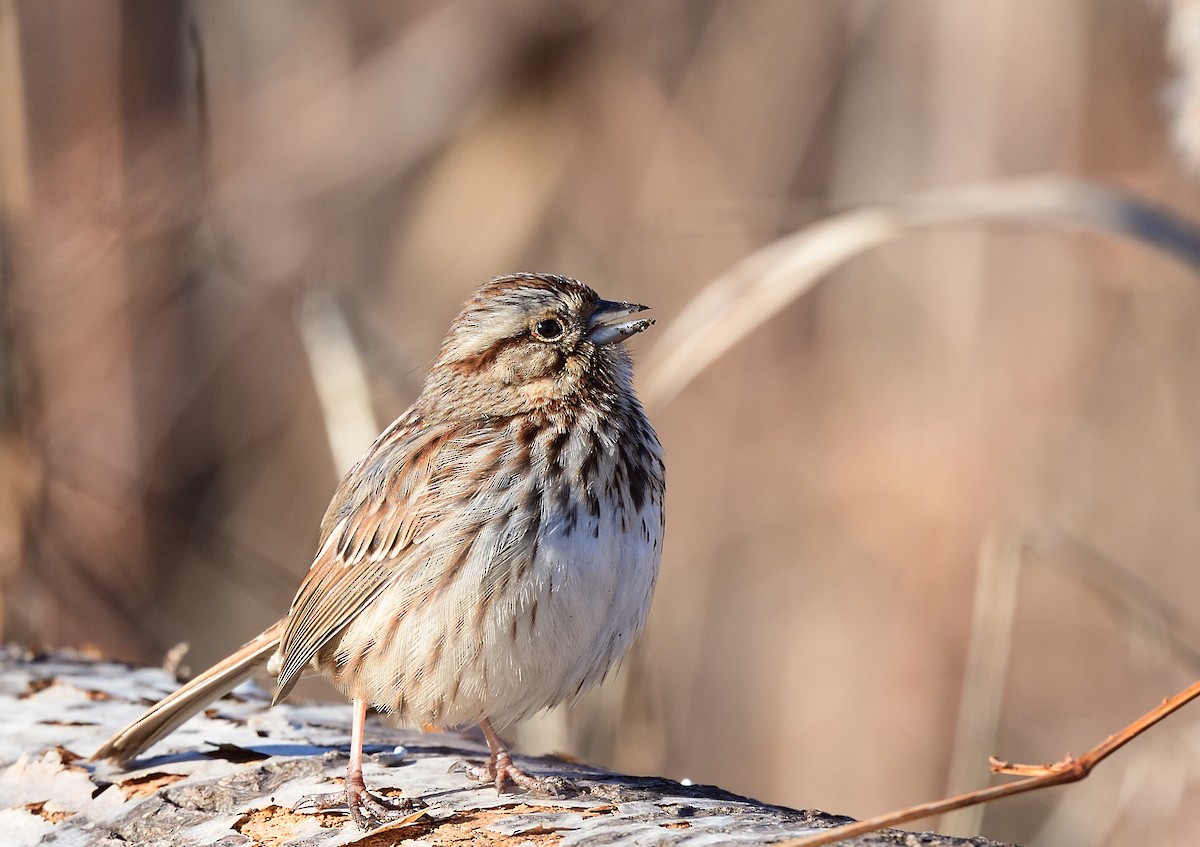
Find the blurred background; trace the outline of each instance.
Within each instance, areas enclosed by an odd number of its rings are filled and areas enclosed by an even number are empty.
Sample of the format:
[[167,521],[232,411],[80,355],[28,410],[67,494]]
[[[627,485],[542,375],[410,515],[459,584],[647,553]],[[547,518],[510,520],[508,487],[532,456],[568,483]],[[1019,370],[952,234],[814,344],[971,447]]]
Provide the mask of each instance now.
[[[1200,104],[1186,73],[1200,58],[1200,12],[1192,0],[909,0],[517,2],[0,2],[0,630],[5,639],[43,646],[89,646],[114,657],[155,664],[180,640],[192,644],[183,664],[197,672],[280,616],[311,559],[319,520],[340,474],[380,428],[413,401],[449,321],[477,284],[500,272],[541,269],[580,277],[608,296],[652,304],[660,325],[634,342],[643,394],[668,454],[668,527],[662,575],[646,635],[619,675],[570,711],[560,710],[517,732],[523,751],[560,750],[622,770],[709,782],[774,803],[865,816],[987,783],[987,755],[1039,763],[1082,752],[1200,675],[1200,292],[1194,270],[1145,242],[1048,224],[976,223],[920,229],[853,258],[748,324],[690,382],[665,385],[671,350],[715,344],[696,321],[707,285],[758,249],[831,215],[969,183],[1054,174],[1106,183],[1199,220]],[[1191,706],[1142,737],[1082,782],[923,825],[1040,845],[1193,845],[1200,830],[1200,706]]]

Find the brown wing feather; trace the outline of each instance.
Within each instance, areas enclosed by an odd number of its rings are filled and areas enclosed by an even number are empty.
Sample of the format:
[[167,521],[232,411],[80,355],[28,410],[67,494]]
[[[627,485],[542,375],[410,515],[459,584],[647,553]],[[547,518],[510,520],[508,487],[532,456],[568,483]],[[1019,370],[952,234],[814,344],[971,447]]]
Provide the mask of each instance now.
[[339,634],[395,574],[395,559],[413,545],[427,504],[429,483],[439,463],[439,452],[448,444],[450,431],[446,426],[426,427],[414,413],[401,418],[382,434],[342,482],[325,516],[321,547],[292,604],[280,649],[282,659],[275,698],[277,702],[288,694],[319,650]]

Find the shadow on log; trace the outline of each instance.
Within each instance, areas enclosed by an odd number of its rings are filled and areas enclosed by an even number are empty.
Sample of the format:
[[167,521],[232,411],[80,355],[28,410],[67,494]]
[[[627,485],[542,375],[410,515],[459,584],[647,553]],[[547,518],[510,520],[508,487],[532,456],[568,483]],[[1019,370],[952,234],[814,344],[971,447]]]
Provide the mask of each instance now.
[[[0,649],[0,709],[6,728],[0,739],[0,827],[6,845],[220,845],[353,845],[383,847],[412,839],[414,843],[687,845],[764,844],[800,836],[847,821],[844,817],[767,805],[709,786],[686,785],[662,778],[629,777],[555,757],[520,760],[540,776],[555,775],[572,781],[581,791],[566,799],[543,800],[516,793],[501,795],[455,771],[461,761],[486,759],[484,741],[459,734],[426,734],[400,730],[374,719],[368,727],[367,783],[392,796],[422,797],[430,806],[400,821],[368,833],[359,832],[342,814],[292,812],[301,797],[338,790],[346,764],[350,709],[341,705],[284,705],[269,709],[269,697],[253,684],[244,685],[175,732],[126,770],[83,761],[111,733],[177,684],[161,669],[139,669],[67,653],[36,655],[12,647]],[[878,832],[850,842],[859,845],[996,845],[986,840],[892,831]]]

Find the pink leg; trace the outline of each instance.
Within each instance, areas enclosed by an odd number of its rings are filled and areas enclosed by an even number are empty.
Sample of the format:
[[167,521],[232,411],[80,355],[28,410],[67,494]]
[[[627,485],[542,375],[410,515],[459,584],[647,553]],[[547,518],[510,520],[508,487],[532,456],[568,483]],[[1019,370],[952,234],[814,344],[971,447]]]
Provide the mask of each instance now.
[[353,700],[354,713],[352,723],[350,756],[345,781],[345,790],[334,794],[308,797],[304,798],[297,807],[310,806],[320,810],[324,810],[345,804],[348,808],[351,817],[359,828],[366,831],[413,809],[414,801],[406,800],[399,804],[366,789],[363,775],[363,740],[367,707],[365,698],[358,697]]
[[571,786],[566,780],[557,777],[541,779],[528,775],[514,764],[507,746],[495,731],[489,720],[485,718],[479,723],[489,747],[491,757],[485,767],[468,766],[465,771],[469,777],[480,781],[493,782],[498,793],[503,793],[505,782],[510,781],[519,787],[538,795],[557,797],[562,796],[570,790]]

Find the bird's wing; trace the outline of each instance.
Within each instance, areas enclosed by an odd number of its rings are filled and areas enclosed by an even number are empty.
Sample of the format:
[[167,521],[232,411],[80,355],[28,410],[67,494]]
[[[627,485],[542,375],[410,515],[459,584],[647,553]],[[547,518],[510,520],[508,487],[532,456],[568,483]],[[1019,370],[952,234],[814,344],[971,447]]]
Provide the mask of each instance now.
[[321,547],[292,604],[280,649],[282,660],[275,699],[280,701],[292,688],[318,651],[351,622],[390,580],[398,578],[397,561],[429,534],[423,531],[439,498],[431,489],[439,469],[446,465],[448,453],[458,452],[449,427],[425,425],[413,415],[400,419],[384,432],[342,482],[324,519]]

